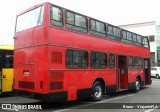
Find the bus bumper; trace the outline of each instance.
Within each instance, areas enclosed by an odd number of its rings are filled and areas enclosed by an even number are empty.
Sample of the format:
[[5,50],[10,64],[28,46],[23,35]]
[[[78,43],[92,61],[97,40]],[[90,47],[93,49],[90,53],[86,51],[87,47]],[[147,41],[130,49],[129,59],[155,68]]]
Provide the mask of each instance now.
[[67,92],[66,91],[62,92],[51,93],[45,94],[33,93],[26,91],[18,90],[14,90],[16,91],[15,94],[19,96],[27,97],[28,98],[35,99],[47,102],[63,102],[67,101]]

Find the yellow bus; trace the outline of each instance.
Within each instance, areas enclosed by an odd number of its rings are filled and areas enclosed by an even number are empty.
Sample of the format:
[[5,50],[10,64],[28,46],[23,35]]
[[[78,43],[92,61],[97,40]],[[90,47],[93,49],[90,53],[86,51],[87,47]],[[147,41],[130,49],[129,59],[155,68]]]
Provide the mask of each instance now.
[[0,46],[0,94],[7,92],[11,92],[13,88],[13,49],[14,49],[13,45],[5,44],[1,45]]

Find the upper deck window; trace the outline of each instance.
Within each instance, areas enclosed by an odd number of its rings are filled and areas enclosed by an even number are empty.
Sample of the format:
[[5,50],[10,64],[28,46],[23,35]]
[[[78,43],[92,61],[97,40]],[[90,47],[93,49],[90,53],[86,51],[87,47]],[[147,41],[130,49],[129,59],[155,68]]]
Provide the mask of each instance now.
[[90,26],[91,34],[103,37],[106,37],[105,24],[101,22],[95,20],[91,20],[90,22]]
[[21,15],[17,17],[16,29],[16,33],[17,32],[27,29],[38,26],[42,25],[43,21],[43,18],[44,6],[39,6],[41,7],[36,8]]
[[109,25],[108,26],[108,36],[111,40],[112,39],[120,41],[121,37],[120,33],[120,29],[116,27]]
[[142,45],[142,39],[140,35],[133,34],[133,44],[140,46]]
[[144,37],[143,40],[143,46],[149,48],[149,43],[147,37]]
[[56,26],[62,26],[63,25],[62,20],[63,22],[62,15],[62,10],[59,8],[55,7],[51,7],[51,15],[50,13],[51,19],[51,23]]
[[137,41],[138,45],[140,45],[141,47],[142,43],[142,39],[140,35],[137,35]]
[[71,12],[67,11],[66,16],[66,26],[69,30],[70,29],[82,32],[87,32],[87,18],[84,16]]
[[132,33],[131,33],[127,31],[124,31],[123,29],[122,34],[122,41],[128,43],[132,43]]

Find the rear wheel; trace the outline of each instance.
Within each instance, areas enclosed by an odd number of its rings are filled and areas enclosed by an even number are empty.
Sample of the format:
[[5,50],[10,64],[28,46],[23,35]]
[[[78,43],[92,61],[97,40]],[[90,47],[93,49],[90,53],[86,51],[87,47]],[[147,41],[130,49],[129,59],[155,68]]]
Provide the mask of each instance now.
[[92,93],[91,97],[94,101],[98,101],[102,99],[103,93],[103,89],[102,84],[98,81],[97,81],[93,84],[92,89]]
[[134,91],[137,92],[139,91],[141,86],[140,79],[138,78],[136,78],[135,84]]
[[159,79],[160,77],[157,73],[156,76],[156,78]]

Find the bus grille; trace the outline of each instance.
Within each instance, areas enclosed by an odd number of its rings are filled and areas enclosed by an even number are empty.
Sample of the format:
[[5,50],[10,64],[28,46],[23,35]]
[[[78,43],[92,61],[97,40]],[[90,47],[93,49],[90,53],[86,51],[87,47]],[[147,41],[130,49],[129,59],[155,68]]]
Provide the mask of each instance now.
[[19,87],[19,88],[32,89],[34,90],[35,85],[34,82],[29,82],[23,81],[19,81],[18,85]]
[[59,71],[52,71],[54,72],[50,72],[50,90],[59,90],[63,88],[63,72]]
[[51,61],[53,63],[58,64],[62,64],[62,53],[60,52],[52,52]]
[[50,85],[50,90],[57,90],[62,89],[62,82],[60,81],[56,81],[58,82],[51,82]]

